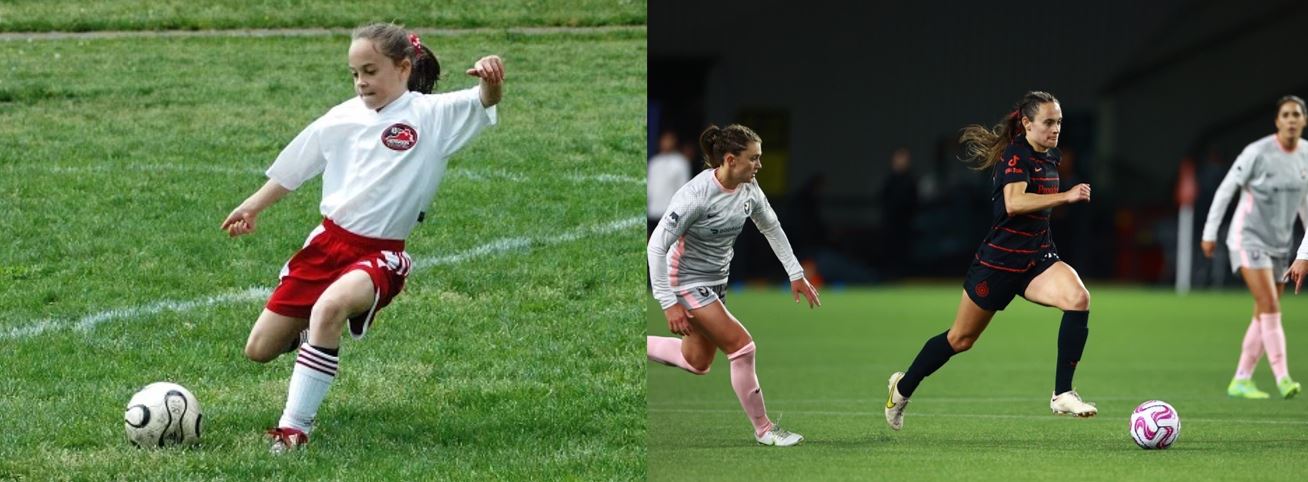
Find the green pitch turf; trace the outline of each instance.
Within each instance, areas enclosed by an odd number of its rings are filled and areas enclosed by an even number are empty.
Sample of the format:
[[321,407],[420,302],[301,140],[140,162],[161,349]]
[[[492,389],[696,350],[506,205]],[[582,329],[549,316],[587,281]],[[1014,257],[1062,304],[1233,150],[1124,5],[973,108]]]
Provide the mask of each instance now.
[[[482,55],[498,53],[506,59],[507,81],[498,124],[452,158],[441,191],[407,247],[417,266],[401,296],[384,311],[364,341],[343,341],[339,375],[319,413],[319,426],[308,451],[271,459],[261,432],[278,421],[294,358],[261,365],[243,359],[244,339],[282,265],[319,221],[320,182],[314,181],[263,213],[253,235],[231,240],[217,228],[229,211],[264,182],[262,172],[298,131],[353,93],[345,60],[349,38],[179,38],[0,42],[0,222],[0,431],[0,479],[225,479],[230,480],[637,479],[644,476],[645,370],[641,361],[645,115],[645,37],[638,31],[528,35],[477,33],[432,39],[447,71],[441,91],[474,85],[461,71]],[[139,451],[124,441],[122,412],[131,394],[158,379],[190,387],[204,407],[206,426],[201,445],[191,450]]]
[[[953,286],[824,291],[822,307],[813,311],[792,302],[787,292],[752,290],[729,292],[728,305],[758,342],[758,374],[771,417],[807,438],[800,447],[780,448],[755,446],[750,426],[730,388],[729,364],[720,353],[709,375],[700,378],[677,369],[649,363],[649,479],[654,480],[1054,480],[1302,480],[1308,476],[1308,398],[1234,401],[1225,396],[1253,304],[1243,291],[1195,293],[1183,298],[1167,292],[1089,285],[1093,296],[1089,340],[1074,383],[1086,400],[1097,402],[1101,415],[1090,420],[1053,416],[1048,409],[1060,312],[1018,300],[995,319],[971,351],[958,355],[921,385],[908,409],[902,432],[893,432],[884,422],[885,383],[891,372],[906,369],[926,339],[949,328],[962,290]],[[1129,415],[1138,402],[1159,398],[1176,406],[1183,428],[1176,446],[1162,452],[1137,449],[1126,431]],[[1288,296],[1283,302],[1291,373],[1308,381],[1308,296]],[[649,302],[647,316],[650,335],[669,335],[657,305]],[[1256,370],[1255,380],[1263,390],[1276,391],[1265,359]]]
[[391,21],[414,27],[447,29],[462,28],[563,27],[630,25],[644,25],[646,18],[646,0],[385,0],[364,2],[345,0],[101,0],[94,1],[52,2],[38,0],[7,0],[0,3],[0,32],[80,31],[117,30],[268,28],[352,28],[369,21]]

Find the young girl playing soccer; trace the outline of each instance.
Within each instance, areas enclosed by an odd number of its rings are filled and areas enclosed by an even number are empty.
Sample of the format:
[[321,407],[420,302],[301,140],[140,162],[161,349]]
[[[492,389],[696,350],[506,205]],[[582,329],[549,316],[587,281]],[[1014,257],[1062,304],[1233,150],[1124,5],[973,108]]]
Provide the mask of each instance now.
[[[499,56],[483,56],[466,73],[480,78],[477,87],[450,93],[432,94],[440,73],[439,63],[430,49],[415,35],[394,24],[370,24],[354,31],[348,53],[348,63],[357,96],[337,105],[298,134],[267,170],[268,181],[227,216],[220,227],[233,237],[254,232],[257,214],[316,175],[323,175],[322,224],[311,232],[304,246],[281,270],[280,281],[251,330],[244,352],[253,361],[264,363],[298,347],[299,351],[289,385],[286,407],[277,426],[268,431],[275,454],[306,444],[318,409],[337,372],[340,337],[347,324],[353,338],[362,338],[377,313],[399,293],[413,265],[403,246],[435,195],[449,157],[497,119],[495,106],[501,99],[505,68]],[[300,339],[307,326],[307,340]]]

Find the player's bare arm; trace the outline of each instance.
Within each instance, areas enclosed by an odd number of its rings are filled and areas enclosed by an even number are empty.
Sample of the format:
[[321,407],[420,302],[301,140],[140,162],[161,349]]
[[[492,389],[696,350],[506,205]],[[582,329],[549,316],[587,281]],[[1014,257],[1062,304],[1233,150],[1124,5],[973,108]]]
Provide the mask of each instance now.
[[664,310],[666,319],[668,320],[669,329],[672,333],[683,336],[689,336],[693,330],[688,319],[694,317],[692,313],[680,304],[674,304]]
[[806,278],[802,278],[791,281],[791,287],[792,295],[796,303],[799,303],[801,294],[808,302],[810,308],[815,308],[821,306],[819,295],[817,291]]
[[1305,278],[1308,274],[1308,259],[1296,259],[1286,273],[1285,277],[1281,282],[1293,282],[1295,286],[1294,294],[1298,294]]
[[1089,185],[1084,183],[1079,184],[1064,192],[1053,194],[1038,194],[1026,192],[1027,182],[1013,182],[1004,186],[1003,192],[1006,210],[1009,216],[1040,211],[1062,205],[1090,201],[1091,190]]
[[232,237],[252,233],[255,228],[255,220],[260,212],[279,200],[291,191],[282,186],[274,180],[269,180],[262,187],[243,202],[229,214],[220,227]]
[[466,71],[467,75],[475,76],[479,78],[481,100],[483,107],[488,108],[497,104],[502,98],[502,89],[505,76],[504,65],[502,59],[495,55],[489,55],[478,60],[473,67]]

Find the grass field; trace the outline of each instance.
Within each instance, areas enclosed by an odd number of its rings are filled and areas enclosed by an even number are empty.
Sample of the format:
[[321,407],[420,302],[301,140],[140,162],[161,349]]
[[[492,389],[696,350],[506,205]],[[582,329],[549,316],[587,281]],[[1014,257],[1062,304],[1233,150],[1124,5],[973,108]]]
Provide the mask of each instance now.
[[[919,387],[908,410],[902,432],[892,432],[883,420],[886,378],[893,371],[905,369],[926,339],[949,328],[961,291],[955,285],[824,292],[823,307],[813,311],[795,304],[782,290],[729,292],[728,305],[758,342],[758,372],[771,417],[807,438],[799,447],[784,449],[755,446],[749,424],[729,385],[729,364],[720,356],[709,375],[700,378],[662,365],[649,364],[649,479],[654,480],[1055,480],[1303,480],[1308,475],[1303,456],[1308,447],[1308,399],[1251,401],[1228,399],[1225,394],[1251,310],[1251,300],[1244,292],[1197,293],[1187,297],[1136,288],[1098,288],[1090,282],[1093,298],[1090,338],[1076,377],[1076,389],[1101,409],[1098,418],[1080,419],[1052,416],[1048,408],[1060,312],[1018,300],[995,319],[973,350],[958,356]],[[1127,434],[1127,419],[1135,405],[1150,398],[1172,402],[1183,420],[1178,444],[1166,451],[1140,451]],[[1308,299],[1300,295],[1283,301],[1291,373],[1308,379]],[[669,331],[653,303],[647,311],[649,334],[666,336]],[[1270,370],[1263,360],[1254,377],[1263,389],[1275,391]]]
[[[518,35],[487,33],[445,36],[431,42],[448,71],[441,91],[474,85],[461,71],[485,53],[504,56],[508,74],[499,124],[454,156],[428,217],[408,241],[417,267],[401,295],[362,342],[343,342],[340,374],[320,412],[318,429],[308,451],[271,459],[261,433],[280,415],[293,360],[287,356],[262,366],[242,358],[244,340],[281,266],[319,221],[320,183],[315,180],[264,213],[254,235],[230,240],[217,227],[225,215],[263,182],[262,171],[298,130],[352,94],[345,59],[348,37],[182,38],[0,42],[0,203],[5,241],[0,247],[0,479],[229,479],[233,480],[635,479],[645,475],[645,369],[640,361],[643,256],[645,35],[636,31]],[[122,410],[132,392],[157,379],[189,386],[205,409],[206,432],[199,448],[141,452],[123,441]]]
[[211,0],[201,1],[175,0],[100,0],[92,2],[50,2],[38,0],[11,0],[0,3],[0,32],[11,32],[122,30],[264,28],[353,28],[366,21],[389,21],[430,28],[441,28],[633,25],[644,25],[646,17],[646,0],[493,0],[471,1],[390,0],[363,2],[343,0]]

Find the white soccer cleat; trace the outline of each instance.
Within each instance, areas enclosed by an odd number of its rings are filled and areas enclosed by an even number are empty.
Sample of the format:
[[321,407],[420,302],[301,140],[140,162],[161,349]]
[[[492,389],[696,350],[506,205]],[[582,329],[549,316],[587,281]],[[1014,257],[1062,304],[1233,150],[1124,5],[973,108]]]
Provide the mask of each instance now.
[[797,444],[804,440],[803,436],[780,428],[774,423],[770,429],[761,436],[756,436],[757,443],[764,445],[783,447],[792,446]]
[[893,430],[897,431],[902,428],[904,410],[906,409],[909,399],[902,396],[897,389],[897,383],[906,374],[903,372],[895,372],[890,377],[888,383],[888,399],[885,406],[885,411],[886,421]]
[[1084,402],[1075,390],[1071,390],[1061,394],[1057,394],[1052,397],[1050,404],[1050,408],[1054,414],[1060,414],[1074,415],[1080,417],[1091,417],[1097,415],[1097,407],[1092,403]]

